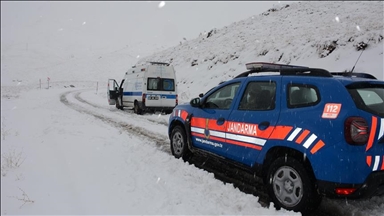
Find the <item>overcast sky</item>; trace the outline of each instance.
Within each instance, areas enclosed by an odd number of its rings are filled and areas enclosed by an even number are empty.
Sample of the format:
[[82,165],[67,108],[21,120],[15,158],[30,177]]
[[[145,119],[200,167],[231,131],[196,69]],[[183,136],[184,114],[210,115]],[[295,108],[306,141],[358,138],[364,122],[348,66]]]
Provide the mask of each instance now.
[[231,2],[227,1],[219,2],[194,2],[183,1],[179,2],[169,1],[143,1],[139,2],[123,1],[112,2],[106,1],[88,1],[78,2],[74,1],[52,2],[44,1],[40,2],[34,1],[23,2],[1,1],[1,34],[2,44],[39,43],[60,44],[66,46],[71,43],[77,46],[123,46],[134,43],[156,43],[166,47],[176,45],[185,38],[189,40],[198,37],[199,34],[214,28],[221,28],[232,23],[261,13],[278,4],[284,4],[288,2],[271,1],[267,2],[257,1]]

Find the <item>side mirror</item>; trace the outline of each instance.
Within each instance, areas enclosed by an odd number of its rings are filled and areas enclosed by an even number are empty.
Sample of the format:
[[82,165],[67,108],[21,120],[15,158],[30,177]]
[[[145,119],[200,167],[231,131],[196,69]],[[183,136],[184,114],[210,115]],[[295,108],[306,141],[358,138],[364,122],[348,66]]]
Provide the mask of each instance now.
[[190,105],[193,107],[200,107],[200,101],[201,103],[200,98],[195,98],[190,101]]
[[202,93],[200,93],[199,96],[201,98],[205,95]]

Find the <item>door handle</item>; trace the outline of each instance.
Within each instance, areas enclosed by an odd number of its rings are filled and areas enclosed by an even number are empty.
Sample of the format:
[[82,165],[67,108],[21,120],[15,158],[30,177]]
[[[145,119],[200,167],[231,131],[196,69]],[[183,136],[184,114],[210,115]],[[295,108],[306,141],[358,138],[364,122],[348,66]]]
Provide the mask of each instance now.
[[259,130],[264,130],[268,128],[270,124],[270,122],[266,121],[262,122],[258,125]]
[[226,120],[222,117],[220,117],[221,118],[218,118],[216,123],[218,124],[216,125],[223,125],[225,121]]

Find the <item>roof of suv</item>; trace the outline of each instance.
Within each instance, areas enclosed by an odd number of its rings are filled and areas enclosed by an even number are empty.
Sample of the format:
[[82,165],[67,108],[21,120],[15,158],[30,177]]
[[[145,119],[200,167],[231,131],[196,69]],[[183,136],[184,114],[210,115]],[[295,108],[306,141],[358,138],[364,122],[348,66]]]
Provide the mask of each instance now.
[[313,68],[302,66],[289,65],[277,64],[261,62],[253,62],[248,64],[247,62],[246,67],[249,71],[244,72],[235,77],[236,78],[242,77],[246,77],[252,74],[257,73],[261,73],[266,72],[271,73],[275,72],[280,74],[277,75],[301,76],[309,76],[322,77],[335,78],[344,80],[355,81],[367,81],[367,79],[371,79],[377,80],[377,78],[372,75],[367,73],[345,72],[330,72],[324,69],[318,68]]

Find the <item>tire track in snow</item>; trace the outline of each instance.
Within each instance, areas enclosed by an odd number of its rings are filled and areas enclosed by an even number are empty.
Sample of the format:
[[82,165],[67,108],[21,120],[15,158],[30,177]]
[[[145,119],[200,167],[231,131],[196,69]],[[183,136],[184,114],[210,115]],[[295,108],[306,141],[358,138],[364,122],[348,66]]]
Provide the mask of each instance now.
[[[169,153],[171,156],[170,145],[167,137],[161,138],[160,139],[157,135],[153,135],[153,132],[146,130],[145,128],[134,126],[128,123],[122,122],[118,122],[112,118],[106,117],[91,111],[75,103],[71,103],[67,98],[69,94],[73,94],[75,99],[82,103],[87,104],[97,109],[101,109],[106,110],[105,108],[89,102],[81,98],[80,95],[83,90],[77,90],[73,91],[69,91],[64,93],[60,96],[60,101],[66,105],[70,108],[84,114],[90,115],[103,121],[115,127],[123,130],[138,136],[143,136],[150,139],[155,141],[157,146],[163,151]],[[243,182],[244,176],[242,180],[241,180],[233,176],[239,175],[239,171],[233,169],[229,170],[224,170],[218,169],[219,165],[213,161],[216,160],[211,160],[201,155],[196,155],[188,162],[193,164],[197,167],[205,170],[209,172],[214,173],[215,178],[223,182],[227,182],[232,183],[241,190],[246,193],[252,194],[261,198],[262,198],[261,202],[265,201],[267,197],[264,190],[262,190],[263,184],[254,180],[250,182]]]
[[[106,109],[106,108],[90,102],[81,97],[80,95],[82,92],[83,91],[76,93],[74,97],[79,101],[89,105],[95,108],[107,110],[111,111],[108,109]],[[144,118],[148,121],[159,124],[163,125],[168,127],[168,124],[164,122],[161,122],[146,118]],[[130,113],[128,114],[134,114],[132,113],[134,112]],[[121,110],[116,110],[119,111]]]
[[80,102],[88,104],[98,109],[102,108],[91,104],[81,99],[79,101],[79,94],[84,90],[77,90],[75,91],[69,91],[64,93],[60,95],[60,102],[61,102],[70,108],[84,114],[90,115],[96,118],[117,128],[127,132],[134,135],[139,136],[140,138],[144,137],[151,140],[155,142],[156,146],[161,150],[170,154],[171,154],[169,142],[168,138],[164,136],[160,136],[153,133],[153,132],[141,127],[135,126],[131,124],[124,122],[118,122],[112,118],[101,115],[95,112],[89,110],[77,104],[70,102],[67,98],[70,93],[75,93],[74,98]]

